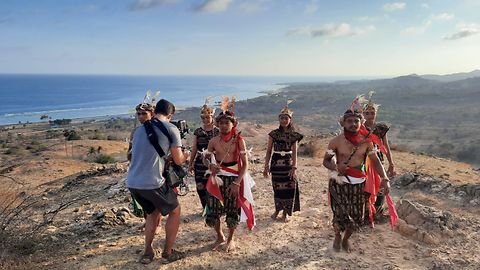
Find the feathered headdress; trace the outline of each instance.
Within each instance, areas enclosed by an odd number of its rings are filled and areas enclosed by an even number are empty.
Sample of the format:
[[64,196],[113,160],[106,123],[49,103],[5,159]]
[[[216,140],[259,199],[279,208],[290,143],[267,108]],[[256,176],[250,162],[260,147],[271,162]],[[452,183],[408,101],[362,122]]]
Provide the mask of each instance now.
[[370,110],[372,110],[377,111],[380,105],[373,102],[372,96],[375,94],[375,91],[371,90],[368,95],[369,96],[365,103],[364,103],[363,107],[363,111]]
[[155,108],[155,102],[159,95],[160,95],[160,91],[157,91],[153,97],[150,90],[147,90],[147,91],[142,102],[143,103],[138,104],[135,109],[138,110],[151,111],[153,112]]
[[208,106],[208,105],[211,101],[213,97],[210,96],[205,99],[205,102],[201,109],[201,115],[208,115],[213,116],[215,113],[215,108],[211,107]]
[[284,115],[286,115],[290,117],[291,119],[293,115],[293,111],[290,109],[289,109],[288,105],[293,102],[295,101],[292,99],[288,99],[285,106],[284,107],[281,111],[279,115],[279,116]]
[[363,108],[363,104],[367,101],[364,96],[365,95],[358,95],[352,102],[349,109],[346,111],[340,120],[340,122],[344,121],[346,118],[351,117],[357,117],[363,120],[363,113],[362,115]]
[[220,107],[222,111],[216,118],[217,123],[218,122],[223,118],[225,118],[231,121],[235,125],[237,124],[237,120],[235,116],[235,114],[233,110],[235,105],[236,98],[234,95],[230,100],[229,97],[223,97],[222,101],[220,103]]

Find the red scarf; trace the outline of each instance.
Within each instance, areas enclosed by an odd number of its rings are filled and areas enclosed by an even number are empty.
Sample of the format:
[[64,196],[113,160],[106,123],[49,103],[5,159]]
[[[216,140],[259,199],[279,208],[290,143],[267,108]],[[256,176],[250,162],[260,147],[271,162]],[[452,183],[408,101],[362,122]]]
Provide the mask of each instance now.
[[361,125],[360,130],[356,133],[351,132],[346,130],[344,130],[344,134],[345,138],[355,146],[357,146],[361,143],[368,143],[372,142],[376,144],[380,149],[382,153],[386,154],[388,152],[387,151],[380,138],[376,135],[372,133],[363,125]]
[[235,135],[237,135],[237,131],[235,127],[233,127],[231,131],[227,134],[219,134],[221,135],[221,139],[225,142],[231,141],[229,140]]

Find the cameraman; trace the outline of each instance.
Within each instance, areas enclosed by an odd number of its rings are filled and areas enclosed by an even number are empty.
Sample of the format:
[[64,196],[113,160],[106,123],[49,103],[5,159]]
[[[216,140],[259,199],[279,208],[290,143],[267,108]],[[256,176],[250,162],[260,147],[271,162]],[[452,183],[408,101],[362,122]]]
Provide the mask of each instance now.
[[[161,255],[166,261],[171,262],[178,260],[184,257],[183,253],[173,249],[179,226],[180,220],[180,207],[177,197],[172,188],[166,182],[162,172],[164,171],[165,161],[159,155],[148,139],[146,130],[143,124],[135,130],[132,141],[132,158],[127,178],[127,186],[132,194],[147,214],[145,230],[145,251],[140,260],[141,263],[148,264],[153,260],[156,254],[152,244],[155,234],[156,228],[159,224],[161,215],[165,216],[168,215],[166,226],[166,239],[164,249]],[[172,139],[171,142],[158,128],[154,126],[154,130],[157,135],[159,145],[166,154],[170,153],[175,163],[179,165],[183,164],[189,157],[189,152],[182,152],[182,145],[179,130],[173,124],[169,123],[175,111],[175,106],[165,99],[161,99],[156,105],[154,112],[156,117],[166,128]]]

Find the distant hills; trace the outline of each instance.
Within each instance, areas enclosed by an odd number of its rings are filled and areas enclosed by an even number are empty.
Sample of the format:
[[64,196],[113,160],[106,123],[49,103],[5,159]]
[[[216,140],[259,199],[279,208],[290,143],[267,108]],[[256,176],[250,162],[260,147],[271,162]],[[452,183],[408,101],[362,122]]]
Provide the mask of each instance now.
[[448,82],[466,79],[476,77],[480,77],[480,70],[473,70],[475,71],[467,72],[457,73],[445,75],[421,75],[420,77],[424,78],[425,79],[435,80],[444,82]]
[[[238,102],[236,106],[236,112],[240,119],[261,123],[276,121],[278,113],[285,104],[287,98],[297,100],[289,106],[294,110],[295,121],[302,126],[309,126],[320,132],[327,132],[338,131],[339,127],[337,120],[349,106],[357,94],[367,94],[371,89],[376,92],[373,98],[375,102],[381,104],[378,120],[390,123],[392,127],[390,134],[391,140],[397,146],[450,158],[474,164],[480,166],[480,137],[477,132],[480,128],[480,76],[474,77],[480,70],[468,73],[461,73],[432,77],[428,75],[423,76],[413,75],[402,76],[388,79],[349,81],[330,83],[321,82],[317,83],[294,83],[284,88],[279,92],[272,93],[256,98]],[[181,117],[198,123],[198,108],[181,112]]]

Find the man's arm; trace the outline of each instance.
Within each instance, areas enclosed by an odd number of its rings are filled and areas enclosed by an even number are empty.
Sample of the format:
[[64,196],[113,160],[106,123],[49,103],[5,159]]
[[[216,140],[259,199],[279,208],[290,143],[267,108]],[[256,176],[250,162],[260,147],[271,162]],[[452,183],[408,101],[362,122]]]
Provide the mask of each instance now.
[[248,157],[246,151],[246,147],[245,142],[242,138],[239,142],[240,148],[240,157],[242,165],[238,173],[238,176],[236,181],[232,182],[228,189],[229,196],[233,197],[234,198],[238,196],[239,195],[241,183],[248,170]]
[[245,175],[248,170],[249,165],[248,162],[248,158],[246,150],[246,145],[244,140],[242,138],[239,142],[240,150],[240,157],[242,165],[240,170],[238,174],[238,177],[236,182],[239,183],[242,181]]
[[383,140],[383,142],[387,151],[387,154],[386,154],[388,162],[389,162],[388,175],[393,177],[394,176],[396,175],[395,168],[395,164],[394,164],[392,155],[391,150],[389,145],[389,141],[386,133]]
[[337,165],[333,158],[334,158],[337,148],[335,144],[335,143],[334,139],[330,141],[323,159],[323,165],[328,169],[332,171],[337,171]]
[[377,150],[371,142],[367,149],[368,153],[368,157],[373,163],[375,169],[377,173],[378,173],[382,180],[381,186],[384,188],[384,192],[386,196],[390,191],[390,186],[389,181],[390,181],[380,160],[377,155]]
[[172,155],[174,163],[177,165],[181,165],[188,159],[190,154],[188,150],[182,150],[182,148],[180,147],[173,147],[169,149]]
[[175,127],[174,131],[169,133],[173,133],[172,140],[170,144],[170,150],[173,160],[176,165],[181,165],[189,158],[189,154],[190,154],[188,150],[182,150],[182,144],[180,135],[179,131]]

